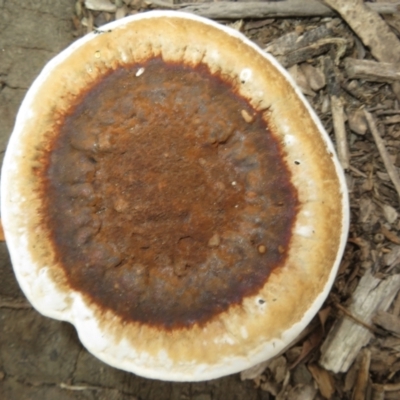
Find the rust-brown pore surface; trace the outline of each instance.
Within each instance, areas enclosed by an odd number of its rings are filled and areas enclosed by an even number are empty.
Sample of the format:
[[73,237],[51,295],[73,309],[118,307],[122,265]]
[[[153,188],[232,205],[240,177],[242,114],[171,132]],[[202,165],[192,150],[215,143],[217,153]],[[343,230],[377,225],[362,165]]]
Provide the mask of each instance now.
[[124,319],[166,329],[188,327],[194,324],[204,324],[247,296],[256,294],[266,282],[271,271],[284,263],[298,206],[297,193],[290,181],[290,173],[282,158],[282,149],[263,119],[263,114],[252,109],[248,102],[239,96],[222,77],[212,75],[206,67],[193,67],[166,63],[157,57],[143,64],[119,68],[105,76],[83,94],[63,118],[63,122],[49,153],[49,164],[44,182],[46,186],[45,219],[52,236],[58,260],[62,265],[72,288],[79,291],[103,308],[112,310]]

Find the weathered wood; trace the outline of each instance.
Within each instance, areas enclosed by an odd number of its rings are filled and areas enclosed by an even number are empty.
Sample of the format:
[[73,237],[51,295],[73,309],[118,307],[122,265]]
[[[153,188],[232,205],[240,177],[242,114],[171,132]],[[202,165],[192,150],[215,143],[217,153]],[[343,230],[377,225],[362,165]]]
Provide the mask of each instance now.
[[[265,2],[217,2],[190,4],[172,4],[165,0],[148,0],[147,4],[155,6],[159,8],[180,10],[213,19],[240,19],[251,18],[255,19],[269,17],[267,18],[308,17],[322,17],[335,16],[336,14],[333,10],[317,0],[291,0],[272,2],[271,1]],[[368,7],[382,14],[392,14],[398,12],[398,7],[400,2],[396,3],[368,3]]]
[[286,69],[292,66],[306,61],[310,59],[318,56],[328,52],[331,47],[331,43],[322,43],[318,42],[316,43],[299,49],[282,56],[277,56],[276,58]]
[[345,69],[347,74],[350,79],[361,79],[369,81],[378,82],[386,82],[391,83],[395,81],[400,80],[400,65],[392,64],[394,63],[377,62],[370,60],[360,60],[352,58],[346,58],[344,62]]
[[[321,352],[320,363],[323,367],[336,373],[341,372],[347,372],[349,368],[354,361],[359,352],[370,340],[373,336],[372,332],[345,315],[344,315],[335,322],[321,347]],[[371,325],[373,315],[378,311],[386,311],[389,307],[397,293],[399,289],[400,281],[400,274],[393,275],[384,280],[376,278],[372,275],[371,271],[368,270],[361,279],[352,297],[352,301],[348,309],[353,315]]]
[[[370,48],[371,53],[378,61],[394,63],[400,63],[400,42],[396,35],[379,15],[376,11],[366,5],[371,3],[365,3],[361,0],[324,0],[324,2],[341,14],[345,20],[366,46]],[[400,82],[395,81],[391,86],[398,100],[400,100]]]
[[305,32],[302,34],[296,31],[285,34],[276,39],[271,41],[264,50],[276,56],[281,56],[300,49],[308,46],[320,40],[334,35],[334,30],[326,25],[323,25]]
[[398,335],[400,335],[400,319],[399,317],[384,311],[380,311],[374,316],[373,321],[373,322],[382,327],[388,331],[392,332]]

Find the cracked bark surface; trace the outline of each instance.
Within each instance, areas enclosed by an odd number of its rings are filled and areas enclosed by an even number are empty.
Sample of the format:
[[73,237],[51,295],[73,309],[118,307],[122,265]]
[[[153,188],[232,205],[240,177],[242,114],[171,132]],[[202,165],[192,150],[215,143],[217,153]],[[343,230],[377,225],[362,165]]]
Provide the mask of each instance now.
[[[261,400],[267,394],[255,389],[251,381],[242,382],[238,375],[201,383],[174,383],[145,379],[111,367],[96,359],[82,347],[74,329],[70,324],[49,319],[42,316],[29,306],[16,281],[5,244],[0,242],[0,400],[138,400],[165,400],[203,400],[234,399]],[[73,41],[72,18],[75,0],[0,0],[0,164],[10,134],[13,128],[16,114],[26,91],[47,61]]]

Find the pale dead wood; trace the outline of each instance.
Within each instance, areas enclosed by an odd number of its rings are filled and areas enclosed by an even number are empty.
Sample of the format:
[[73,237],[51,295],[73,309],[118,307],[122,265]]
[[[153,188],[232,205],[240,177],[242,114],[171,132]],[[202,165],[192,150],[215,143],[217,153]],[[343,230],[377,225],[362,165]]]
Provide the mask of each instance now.
[[335,307],[336,307],[346,315],[352,319],[354,321],[374,333],[376,332],[376,330],[372,325],[368,324],[359,318],[358,318],[355,316],[349,311],[344,307],[338,303],[334,303]]
[[359,60],[352,58],[346,58],[344,64],[347,74],[350,79],[361,79],[369,81],[378,82],[386,82],[391,83],[397,80],[400,80],[400,68],[398,65],[391,63],[377,62],[370,60]]
[[[321,347],[321,352],[320,363],[323,367],[336,373],[341,372],[346,372],[354,361],[359,352],[370,340],[373,336],[372,332],[347,316],[342,316],[335,322]],[[394,275],[384,280],[376,278],[372,275],[371,271],[369,269],[361,279],[356,290],[353,294],[351,303],[348,309],[351,314],[367,324],[371,324],[372,317],[376,312],[381,310],[386,311],[389,307],[397,293],[399,289],[400,281],[400,274]]]
[[371,132],[383,161],[388,174],[400,198],[400,179],[398,174],[396,168],[390,159],[389,154],[387,150],[384,142],[380,135],[374,120],[372,116],[368,111],[364,110],[365,115]]
[[[337,15],[331,8],[326,6],[317,0],[290,0],[274,2],[216,2],[193,4],[173,4],[164,0],[148,0],[146,3],[160,8],[180,10],[213,19],[236,19],[255,18],[259,19],[267,17],[272,18],[303,17],[329,17]],[[382,14],[392,14],[397,12],[400,5],[400,1],[396,3],[368,3],[367,7],[376,12]]]
[[388,331],[392,332],[398,335],[400,335],[400,318],[397,316],[384,311],[379,311],[373,318],[373,322],[378,325],[379,325]]
[[363,349],[359,367],[356,382],[352,396],[352,400],[362,400],[366,399],[366,393],[368,384],[369,376],[369,372],[371,360],[371,351],[367,349]]

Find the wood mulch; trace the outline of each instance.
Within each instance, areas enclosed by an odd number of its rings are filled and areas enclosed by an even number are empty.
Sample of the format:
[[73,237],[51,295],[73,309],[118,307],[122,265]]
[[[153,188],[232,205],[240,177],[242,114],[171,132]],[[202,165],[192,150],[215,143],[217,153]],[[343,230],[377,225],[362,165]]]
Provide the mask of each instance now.
[[323,3],[317,0],[293,0],[254,2],[212,2],[153,0],[78,0],[75,5],[74,36],[79,37],[100,27],[109,21],[152,9],[179,9],[208,17],[239,30],[265,50],[273,54],[289,71],[317,113],[336,146],[340,161],[345,171],[351,202],[351,225],[347,247],[333,288],[322,309],[303,333],[283,354],[242,373],[240,378],[254,380],[254,386],[266,392],[266,398],[310,400],[315,399],[400,399],[400,255],[400,222],[399,218],[400,168],[400,1],[327,0]]

